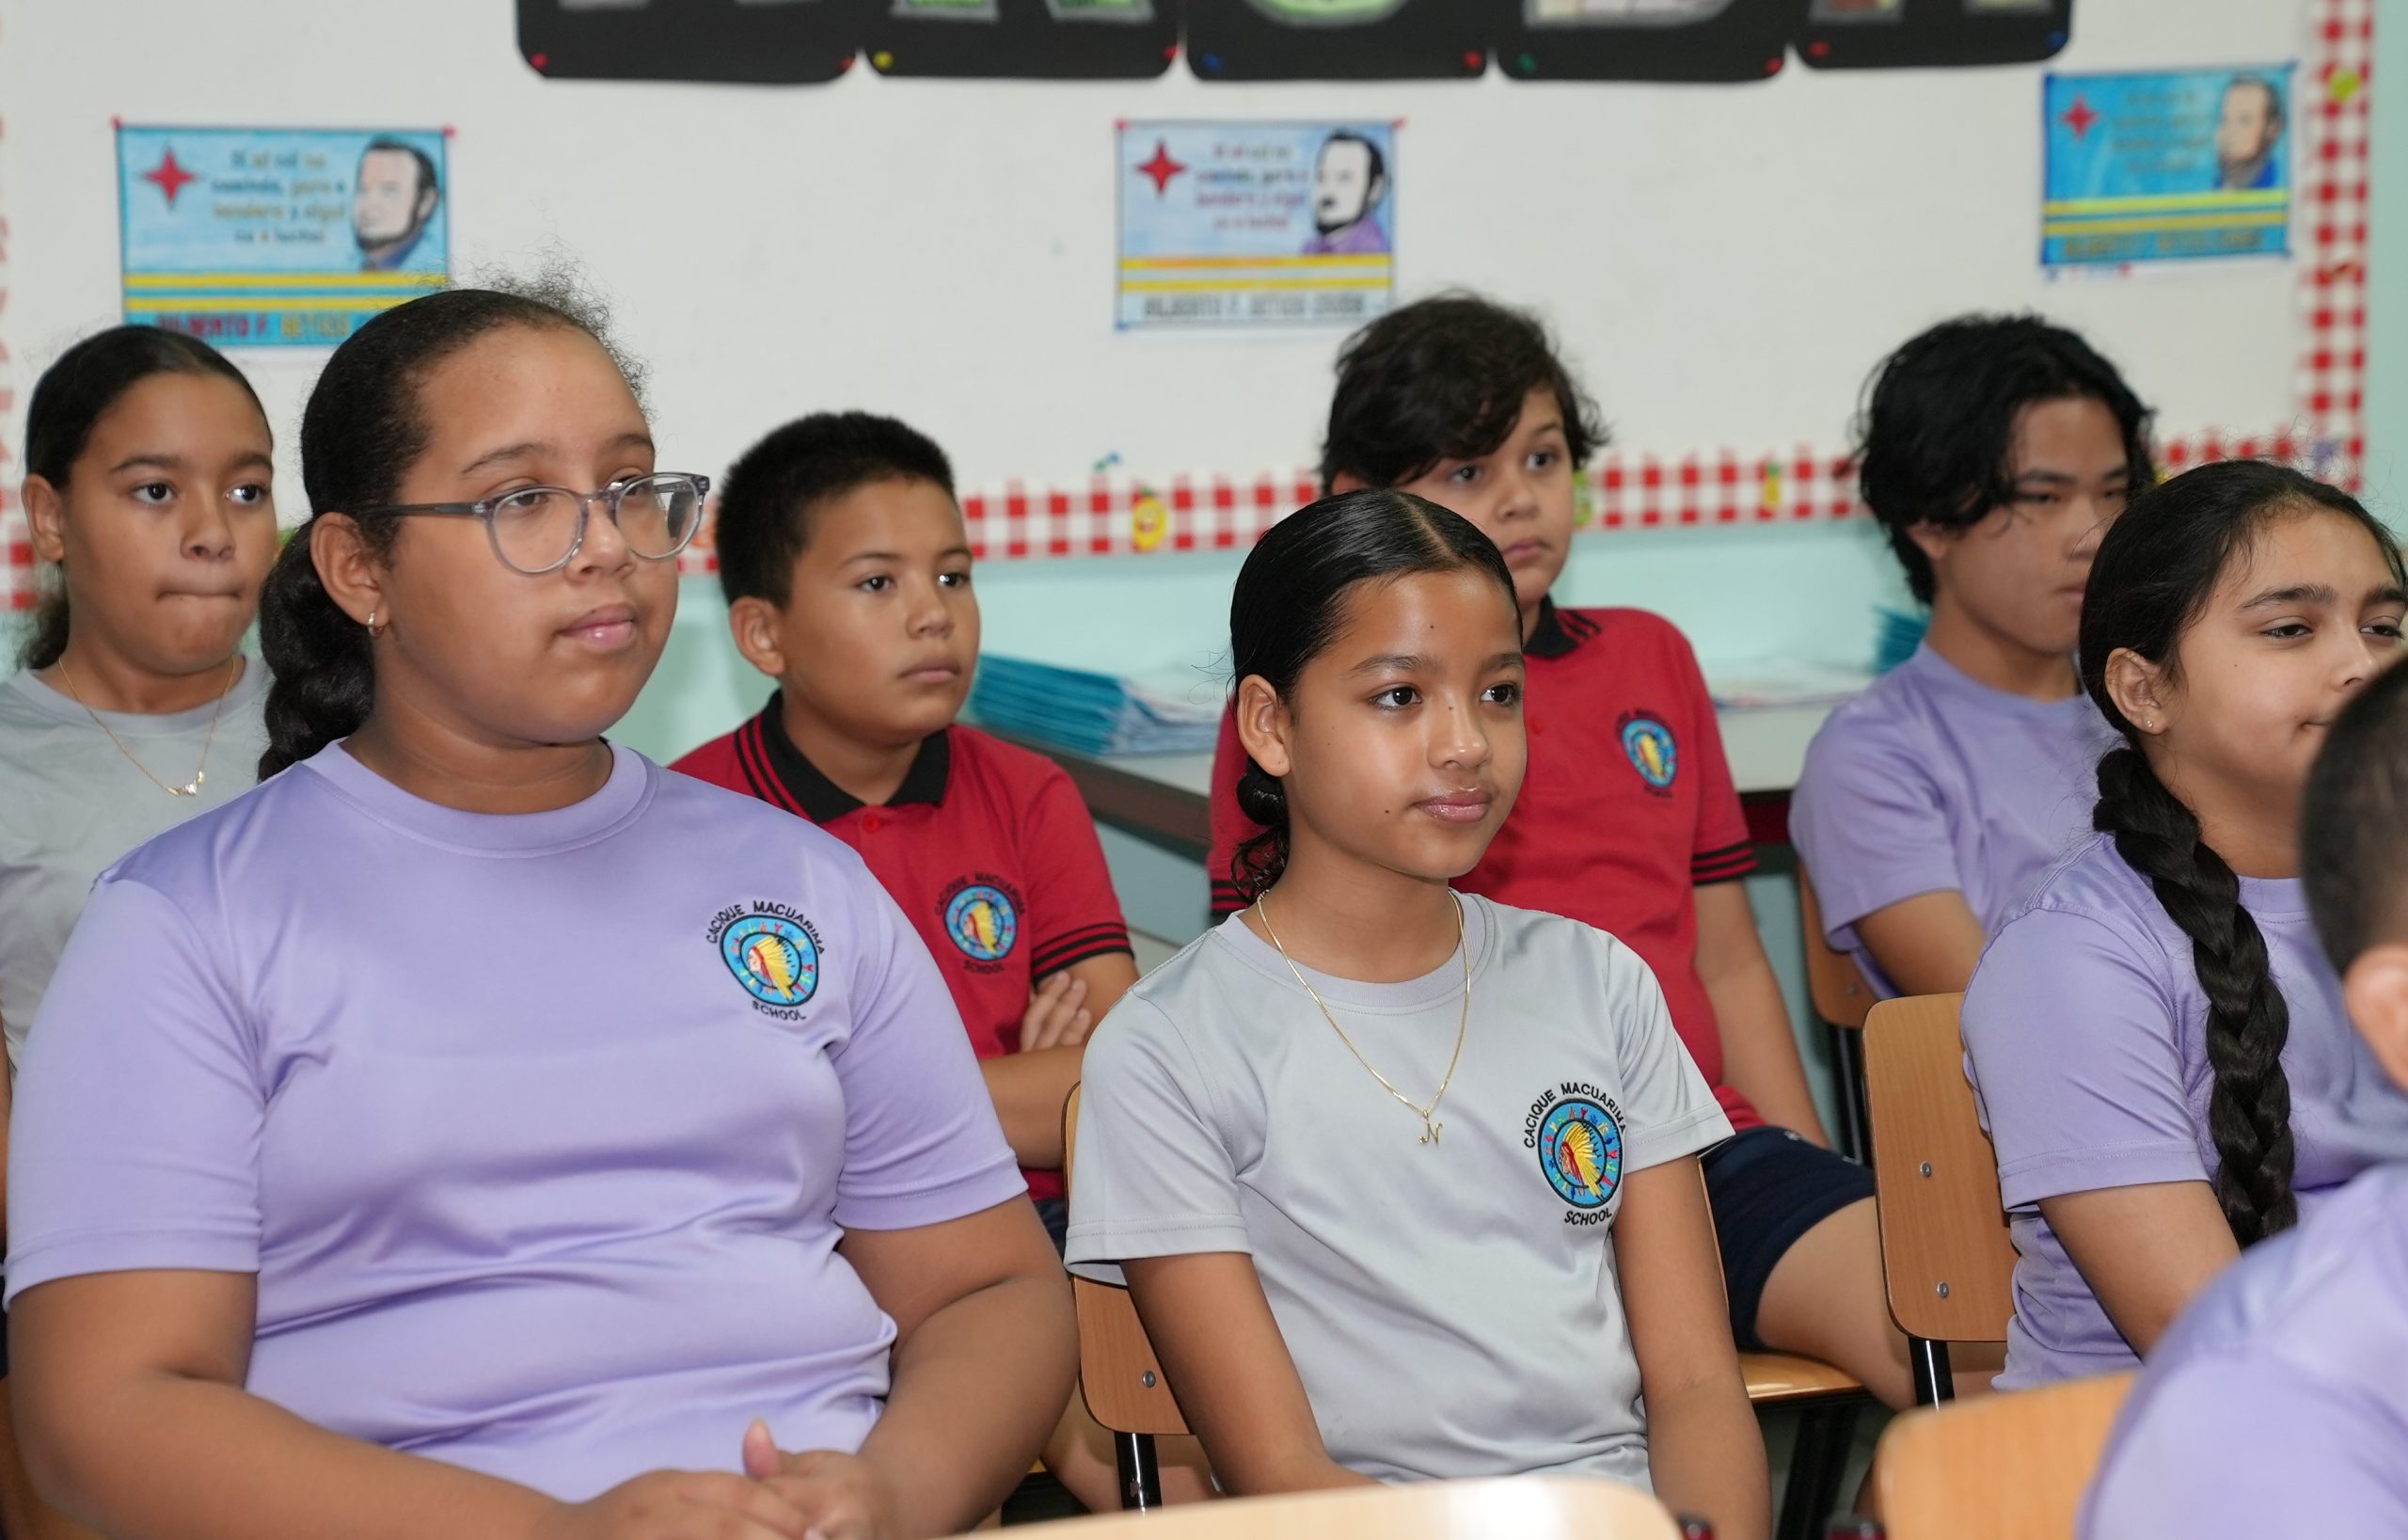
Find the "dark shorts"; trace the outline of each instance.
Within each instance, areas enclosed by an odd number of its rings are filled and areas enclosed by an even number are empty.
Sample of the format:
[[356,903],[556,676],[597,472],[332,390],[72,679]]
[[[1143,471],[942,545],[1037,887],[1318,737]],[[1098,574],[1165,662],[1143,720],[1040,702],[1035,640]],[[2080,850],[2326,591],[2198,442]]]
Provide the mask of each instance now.
[[1033,1203],[1058,1256],[1065,1250],[1068,1220],[1067,1198],[1054,1197],[1043,1199],[1032,1199]]
[[1876,1195],[1872,1173],[1789,1130],[1767,1126],[1747,1130],[1704,1153],[1701,1159],[1723,1267],[1735,1342],[1741,1352],[1769,1351],[1754,1330],[1762,1297],[1772,1272],[1790,1247],[1820,1222],[1852,1204]]

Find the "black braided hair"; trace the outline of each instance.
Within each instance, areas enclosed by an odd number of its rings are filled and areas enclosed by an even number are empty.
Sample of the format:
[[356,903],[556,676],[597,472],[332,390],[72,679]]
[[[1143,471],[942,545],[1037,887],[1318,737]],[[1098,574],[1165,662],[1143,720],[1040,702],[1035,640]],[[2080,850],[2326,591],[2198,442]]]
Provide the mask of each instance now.
[[[1283,701],[1290,701],[1302,670],[1335,640],[1344,618],[1344,600],[1358,583],[1416,574],[1470,569],[1493,577],[1511,602],[1514,592],[1510,572],[1492,540],[1461,516],[1419,498],[1393,490],[1369,489],[1325,497],[1275,524],[1249,554],[1235,583],[1230,611],[1233,684],[1259,675]],[[1248,902],[1277,882],[1287,862],[1290,820],[1285,786],[1248,756],[1236,786],[1240,809],[1262,830],[1239,845],[1231,860],[1231,881]]]
[[417,396],[427,372],[487,333],[505,327],[582,330],[603,345],[635,388],[638,375],[610,344],[599,306],[562,273],[503,288],[445,290],[384,311],[361,326],[335,350],[314,386],[304,413],[301,438],[304,484],[312,510],[311,521],[293,532],[263,584],[260,619],[262,653],[275,676],[264,708],[269,741],[258,771],[262,780],[360,728],[374,703],[374,678],[369,634],[328,594],[316,564],[310,537],[317,518],[338,511],[352,519],[372,557],[389,558],[400,520],[375,512],[388,503],[432,437]]
[[2195,813],[2170,791],[2106,687],[2107,667],[2116,652],[2130,652],[2172,675],[2181,635],[2210,599],[2229,562],[2243,556],[2261,529],[2273,518],[2319,512],[2352,518],[2368,531],[2397,575],[2400,559],[2390,534],[2350,496],[2288,468],[2262,461],[2226,461],[2200,467],[2141,494],[2104,536],[2089,579],[2081,624],[2080,653],[2083,685],[2104,717],[2126,739],[2099,765],[2094,827],[2112,836],[2121,859],[2148,880],[2161,905],[2191,942],[2194,969],[2210,1006],[2205,1042],[2213,1077],[2208,1124],[2219,1159],[2213,1190],[2235,1238],[2243,1247],[2297,1222],[2289,1086],[2280,1059],[2290,1025],[2287,1003],[2273,982],[2264,935],[2241,900],[2239,880],[2224,858],[2204,841]]

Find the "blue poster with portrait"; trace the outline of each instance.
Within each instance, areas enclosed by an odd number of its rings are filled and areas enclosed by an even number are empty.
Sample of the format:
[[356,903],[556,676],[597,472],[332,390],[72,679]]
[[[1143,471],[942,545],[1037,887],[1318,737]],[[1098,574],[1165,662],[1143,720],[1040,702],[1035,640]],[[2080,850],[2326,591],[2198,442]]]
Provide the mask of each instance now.
[[339,343],[370,316],[446,284],[449,271],[449,173],[446,132],[260,128],[171,128],[120,125],[117,133],[124,319],[189,333],[221,346],[325,346]]
[[1117,127],[1118,236],[1117,325],[1122,328],[1173,326],[1248,327],[1324,325],[1352,327],[1386,312],[1392,302],[1397,230],[1397,125],[1391,122],[1134,121]]
[[2050,74],[2044,85],[2046,176],[2041,261],[2048,267],[2288,255],[2290,214],[2291,68],[2278,65],[2254,69],[2132,73]]

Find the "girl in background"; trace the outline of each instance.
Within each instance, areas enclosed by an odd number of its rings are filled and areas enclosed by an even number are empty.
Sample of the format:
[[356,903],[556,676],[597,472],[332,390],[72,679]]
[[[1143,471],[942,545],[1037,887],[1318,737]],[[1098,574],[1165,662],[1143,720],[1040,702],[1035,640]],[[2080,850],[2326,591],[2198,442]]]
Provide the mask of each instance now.
[[2389,534],[2349,496],[2284,467],[2246,460],[2200,467],[2142,496],[2103,539],[2083,606],[2080,648],[2086,691],[2123,741],[2099,764],[2096,834],[2058,865],[1989,946],[1974,975],[1962,1011],[1970,1067],[1990,1128],[2020,1257],[2003,1389],[2131,1367],[2195,1293],[2237,1255],[2373,1162],[2408,1153],[2408,1105],[2356,1045],[2301,892],[2298,843],[2302,789],[2326,728],[2354,693],[2399,655],[2403,604],[2400,559]]

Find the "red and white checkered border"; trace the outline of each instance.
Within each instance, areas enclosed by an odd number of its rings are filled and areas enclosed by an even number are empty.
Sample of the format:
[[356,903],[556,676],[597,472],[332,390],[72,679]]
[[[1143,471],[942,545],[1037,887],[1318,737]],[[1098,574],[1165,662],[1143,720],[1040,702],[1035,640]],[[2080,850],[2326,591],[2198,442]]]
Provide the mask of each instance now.
[[[2305,127],[2297,178],[2305,231],[2299,294],[2305,336],[2297,379],[2298,419],[2260,433],[2204,430],[2161,441],[2160,463],[2170,473],[2220,458],[2261,456],[2284,460],[2355,492],[2362,484],[2370,160],[2368,91],[2376,0],[2309,0],[2310,37],[2298,94],[2315,104],[2294,112]],[[1015,483],[966,495],[963,505],[975,555],[989,561],[1228,550],[1250,547],[1274,523],[1320,495],[1309,470],[1239,477],[1205,473],[1149,484],[1126,475],[1099,475],[1084,484],[1033,487]],[[1801,446],[1750,456],[1726,449],[1676,455],[1609,453],[1587,473],[1581,504],[1581,528],[1597,531],[1764,526],[1860,517],[1850,458]],[[0,592],[9,609],[33,602],[33,554],[18,501],[13,447],[0,440]],[[716,571],[706,534],[679,563],[689,575]],[[0,416],[14,403],[10,355],[0,332]],[[0,322],[7,303],[7,224],[0,215]]]

